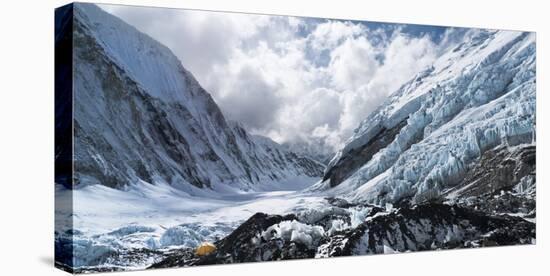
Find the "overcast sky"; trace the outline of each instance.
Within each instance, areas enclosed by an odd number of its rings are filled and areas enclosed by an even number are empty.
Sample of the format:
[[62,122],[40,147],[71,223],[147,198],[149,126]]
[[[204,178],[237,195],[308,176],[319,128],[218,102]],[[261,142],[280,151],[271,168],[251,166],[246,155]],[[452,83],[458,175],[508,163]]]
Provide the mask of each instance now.
[[201,84],[214,98],[228,119],[240,122],[252,133],[268,136],[278,142],[307,143],[321,146],[330,151],[338,149],[352,133],[354,128],[390,94],[406,81],[433,62],[455,39],[463,34],[462,30],[445,28],[335,20],[242,14],[126,6],[99,5],[105,10],[119,17],[169,47],[179,58],[185,68],[192,72]]

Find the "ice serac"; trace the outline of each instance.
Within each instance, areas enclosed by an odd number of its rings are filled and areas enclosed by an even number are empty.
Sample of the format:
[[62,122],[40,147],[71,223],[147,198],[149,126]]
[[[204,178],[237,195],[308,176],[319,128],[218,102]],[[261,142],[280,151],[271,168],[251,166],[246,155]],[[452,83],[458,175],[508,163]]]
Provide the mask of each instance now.
[[119,19],[91,4],[78,3],[74,5],[75,18],[74,23],[74,89],[75,185],[100,184],[122,189],[128,185],[140,181],[151,183],[166,183],[191,193],[199,193],[206,188],[219,191],[242,190],[262,190],[264,183],[272,183],[295,177],[319,177],[324,167],[320,163],[285,150],[276,143],[265,138],[249,135],[238,123],[228,122],[210,95],[182,65],[176,56],[166,47]]
[[[389,202],[396,203],[406,200],[416,203],[440,198],[455,187],[467,185],[462,181],[469,171],[488,150],[510,152],[535,144],[535,94],[536,78],[535,33],[507,31],[473,30],[471,35],[466,37],[463,42],[443,55],[431,66],[406,83],[388,98],[386,102],[363,121],[346,144],[335,156],[325,170],[323,188],[332,193],[353,199],[382,204]],[[500,187],[516,185],[520,178],[511,177]],[[501,153],[503,159],[511,154]],[[534,164],[531,169],[534,175]]]

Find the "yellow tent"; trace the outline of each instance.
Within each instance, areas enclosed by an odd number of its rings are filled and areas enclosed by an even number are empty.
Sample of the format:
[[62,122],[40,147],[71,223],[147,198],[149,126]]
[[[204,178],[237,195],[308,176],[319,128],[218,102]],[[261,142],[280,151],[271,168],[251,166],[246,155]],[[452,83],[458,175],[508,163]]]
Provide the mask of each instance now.
[[213,244],[209,242],[204,242],[196,248],[196,255],[200,256],[204,256],[216,251],[216,246]]

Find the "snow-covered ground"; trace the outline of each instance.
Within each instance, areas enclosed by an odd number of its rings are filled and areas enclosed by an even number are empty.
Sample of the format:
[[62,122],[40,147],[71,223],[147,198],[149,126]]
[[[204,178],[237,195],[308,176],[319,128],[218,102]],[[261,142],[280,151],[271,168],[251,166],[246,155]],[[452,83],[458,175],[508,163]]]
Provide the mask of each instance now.
[[[167,250],[182,247],[195,247],[205,241],[215,241],[228,235],[247,219],[257,212],[273,214],[301,213],[319,208],[327,204],[323,197],[292,190],[240,193],[233,193],[226,195],[215,194],[199,197],[190,195],[176,188],[166,185],[153,185],[142,182],[129,187],[124,191],[100,185],[92,185],[71,191],[58,184],[56,198],[59,204],[73,204],[73,213],[57,210],[58,225],[68,225],[58,236],[62,236],[65,231],[70,230],[71,218],[74,243],[75,267],[113,265],[107,257],[110,252],[119,252],[134,249]],[[142,269],[151,264],[155,259],[145,259],[125,267],[117,261],[116,266],[122,266],[126,269]],[[315,179],[302,179],[295,187],[303,187],[313,184]],[[71,203],[71,192],[73,199]]]
[[[142,269],[177,251],[188,252],[204,241],[214,242],[225,237],[258,212],[274,215],[294,215],[273,224],[260,234],[268,250],[272,240],[306,245],[305,255],[289,254],[291,258],[313,257],[317,247],[321,253],[314,256],[337,256],[333,248],[346,246],[354,235],[364,245],[347,251],[352,255],[426,249],[424,244],[438,242],[433,248],[455,248],[463,241],[476,241],[491,231],[510,232],[508,227],[470,227],[449,214],[459,209],[464,218],[474,223],[483,215],[462,207],[434,204],[400,210],[392,206],[409,197],[414,205],[445,197],[449,202],[477,209],[484,205],[487,219],[509,223],[516,231],[504,240],[510,244],[529,243],[534,234],[533,225],[511,215],[535,221],[534,160],[530,166],[529,155],[535,147],[535,35],[529,33],[479,30],[393,93],[383,105],[364,120],[347,143],[331,161],[321,182],[324,165],[290,151],[267,138],[248,134],[238,123],[227,121],[211,97],[168,49],[125,23],[92,5],[82,4],[75,9],[75,70],[74,157],[74,189],[70,190],[59,184],[56,190],[56,251],[59,259],[78,269]],[[516,158],[523,178],[509,181],[513,191],[488,191],[463,198],[466,191],[478,185],[477,177],[507,175],[513,170],[491,174],[498,165],[511,163],[512,159],[496,157],[486,164],[479,161],[492,149],[512,151],[515,146],[526,149],[522,158]],[[472,182],[462,183],[465,175],[478,163],[482,164]],[[525,208],[501,208],[510,200],[523,204]],[[232,241],[246,246],[255,236]],[[347,201],[342,206],[330,205],[336,198]],[[405,237],[416,243],[398,242],[395,237]],[[370,246],[371,239],[379,240],[379,246]],[[242,257],[241,261],[259,260]],[[493,184],[486,178],[484,186]],[[260,260],[271,260],[266,254]]]
[[[322,199],[317,196],[306,195],[297,191],[277,191],[238,193],[223,195],[218,194],[217,197],[194,197],[167,185],[153,185],[142,183],[130,187],[125,191],[114,189],[101,185],[93,185],[72,191],[73,195],[74,229],[91,234],[96,234],[115,230],[119,227],[132,224],[162,228],[184,223],[194,223],[199,222],[206,225],[213,225],[217,223],[231,223],[244,220],[257,212],[262,212],[280,214],[286,213],[298,206],[311,204]],[[58,194],[56,199],[62,202],[69,200],[69,190],[58,185]]]

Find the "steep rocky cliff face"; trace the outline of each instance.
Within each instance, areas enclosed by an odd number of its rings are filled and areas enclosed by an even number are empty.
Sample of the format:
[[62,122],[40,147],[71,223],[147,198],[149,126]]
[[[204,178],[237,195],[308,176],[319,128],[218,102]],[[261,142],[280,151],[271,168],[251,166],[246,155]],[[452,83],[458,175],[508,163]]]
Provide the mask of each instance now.
[[189,192],[196,192],[196,188],[206,188],[220,191],[237,190],[263,190],[262,185],[297,177],[320,177],[324,166],[308,158],[296,155],[264,137],[250,136],[238,123],[228,122],[212,98],[182,65],[169,49],[115,17],[90,4],[79,4],[74,6],[74,121],[75,185],[100,184],[122,189],[126,186],[141,181],[149,183],[167,183]]

